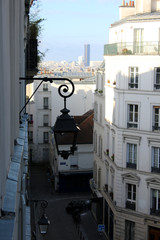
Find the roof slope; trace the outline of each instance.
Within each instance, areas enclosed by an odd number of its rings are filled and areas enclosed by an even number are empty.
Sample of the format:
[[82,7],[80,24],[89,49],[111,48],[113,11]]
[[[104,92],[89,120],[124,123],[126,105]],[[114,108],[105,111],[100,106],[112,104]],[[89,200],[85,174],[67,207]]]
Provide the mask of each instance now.
[[[78,134],[77,140],[77,144],[92,144],[93,142],[93,119],[94,111],[92,110],[90,110],[84,114],[80,116],[74,116],[75,122],[80,129],[79,133]],[[71,144],[71,135],[69,134],[65,135],[64,134],[62,141],[61,139],[60,145],[66,145]]]

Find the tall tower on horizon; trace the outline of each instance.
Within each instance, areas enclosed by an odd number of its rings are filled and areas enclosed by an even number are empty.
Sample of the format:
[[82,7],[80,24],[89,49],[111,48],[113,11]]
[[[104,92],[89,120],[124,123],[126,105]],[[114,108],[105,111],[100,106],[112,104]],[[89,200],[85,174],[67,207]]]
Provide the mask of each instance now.
[[90,66],[90,44],[85,44],[84,47],[84,65],[86,66]]

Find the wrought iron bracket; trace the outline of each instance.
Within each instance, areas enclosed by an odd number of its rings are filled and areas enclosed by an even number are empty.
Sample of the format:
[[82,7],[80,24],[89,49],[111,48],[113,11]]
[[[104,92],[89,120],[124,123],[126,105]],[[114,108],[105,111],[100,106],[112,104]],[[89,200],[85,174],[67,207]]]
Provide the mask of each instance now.
[[67,94],[69,91],[69,87],[65,83],[60,85],[58,89],[58,92],[60,96],[64,98],[64,107],[66,110],[66,98],[70,97],[74,92],[75,88],[73,83],[70,79],[66,78],[51,78],[45,77],[43,78],[21,77],[20,76],[19,80],[23,80],[27,81],[28,80],[37,81],[41,80],[41,81],[33,93],[30,97],[26,102],[22,109],[20,110],[19,114],[20,120],[21,118],[21,114],[24,109],[25,109],[27,105],[35,94],[43,82],[48,82],[52,83],[54,81],[66,81],[70,83],[72,87],[71,91],[67,96]]

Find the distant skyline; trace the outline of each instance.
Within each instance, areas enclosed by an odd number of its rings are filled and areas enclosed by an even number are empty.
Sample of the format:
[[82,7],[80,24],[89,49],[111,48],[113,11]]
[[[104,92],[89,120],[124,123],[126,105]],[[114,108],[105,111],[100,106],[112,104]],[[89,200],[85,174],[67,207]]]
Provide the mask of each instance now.
[[119,8],[122,4],[122,0],[39,0],[40,4],[40,10],[39,14],[40,18],[44,18],[45,20],[42,25],[43,30],[39,40],[39,51],[44,52],[48,49],[45,56],[44,61],[60,61],[64,60],[69,61],[77,61],[79,56],[84,56],[84,44],[90,44],[90,61],[98,61],[103,60],[103,50],[104,46],[108,41],[108,34],[110,25],[114,22],[119,20]]

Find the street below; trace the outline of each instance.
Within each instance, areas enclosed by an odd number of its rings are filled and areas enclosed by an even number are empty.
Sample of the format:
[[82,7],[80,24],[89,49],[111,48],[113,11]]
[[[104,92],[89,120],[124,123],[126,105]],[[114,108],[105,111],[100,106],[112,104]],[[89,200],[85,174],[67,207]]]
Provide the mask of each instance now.
[[[104,240],[106,239],[103,233],[99,233],[97,224],[90,210],[85,213],[82,213],[80,217],[81,219],[80,223],[76,223],[73,219],[72,215],[67,213],[65,209],[69,202],[73,200],[83,200],[92,198],[90,193],[59,193],[54,191],[50,177],[47,170],[47,166],[36,165],[32,165],[30,170],[31,174],[30,189],[30,198],[32,209],[31,213],[32,224],[33,240],[42,240],[40,239],[47,240]],[[42,215],[41,200],[44,200],[48,202],[48,205],[45,210],[46,215],[50,221],[50,224],[47,231],[47,235],[41,235],[39,231],[38,221]]]

